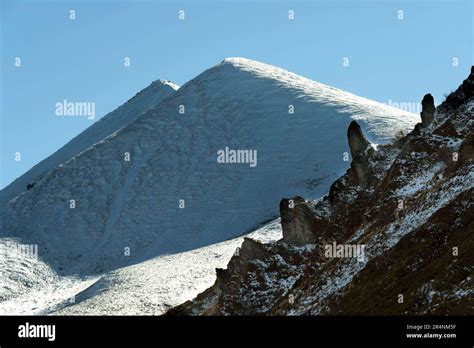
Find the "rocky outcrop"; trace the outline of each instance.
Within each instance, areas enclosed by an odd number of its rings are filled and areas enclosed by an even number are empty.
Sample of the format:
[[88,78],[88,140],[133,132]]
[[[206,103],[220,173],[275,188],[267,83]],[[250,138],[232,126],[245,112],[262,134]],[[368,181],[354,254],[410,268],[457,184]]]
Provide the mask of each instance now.
[[365,137],[360,127],[356,121],[352,121],[349,126],[347,133],[349,146],[352,158],[351,169],[353,169],[355,173],[358,184],[363,188],[367,187],[369,183],[370,179],[370,172],[369,157],[373,154],[373,150],[369,141]]
[[467,101],[472,99],[474,96],[474,67],[471,67],[471,71],[470,74],[456,90],[447,96],[446,100],[440,105],[441,109],[445,112],[451,109],[457,108]]
[[433,122],[435,110],[434,99],[432,95],[430,94],[426,94],[423,99],[422,102],[422,112],[420,113],[422,121],[422,127],[426,128],[427,127]]
[[280,203],[280,212],[283,235],[283,241],[293,245],[299,246],[307,244],[316,243],[319,239],[323,238],[332,227],[327,216],[316,215],[310,205],[301,197],[298,196],[290,199],[283,198]]
[[[473,290],[474,268],[473,256],[474,204],[472,197],[474,190],[474,97],[471,90],[473,77],[472,71],[468,79],[435,110],[432,98],[425,96],[423,104],[423,131],[418,128],[393,144],[381,145],[374,150],[355,121],[349,126],[348,139],[352,157],[351,168],[332,185],[327,196],[317,201],[297,197],[281,200],[280,207],[283,240],[267,244],[245,241],[238,255],[231,259],[227,270],[218,270],[214,286],[196,298],[173,310],[172,314],[214,315],[243,314],[275,315],[392,314],[474,314],[474,294]],[[343,245],[346,251],[356,246],[363,249],[362,257],[356,258],[349,253],[336,256],[326,251],[332,245]]]
[[280,212],[283,235],[283,240],[288,243],[296,245],[303,245],[316,242],[315,231],[317,228],[317,224],[313,217],[314,215],[305,203],[305,200],[301,197],[298,196],[291,199],[282,199],[280,203]]
[[[216,281],[213,286],[201,294],[195,299],[170,310],[166,315],[258,315],[263,314],[267,311],[278,301],[289,296],[288,290],[305,270],[308,260],[313,260],[315,256],[312,248],[295,248],[284,243],[264,244],[246,238],[229,262],[227,269],[216,269]],[[263,289],[267,289],[264,296],[253,296]]]
[[349,126],[347,133],[348,139],[351,155],[353,159],[357,159],[360,157],[364,157],[364,153],[365,153],[370,143],[365,137],[359,125],[356,121],[352,121]]

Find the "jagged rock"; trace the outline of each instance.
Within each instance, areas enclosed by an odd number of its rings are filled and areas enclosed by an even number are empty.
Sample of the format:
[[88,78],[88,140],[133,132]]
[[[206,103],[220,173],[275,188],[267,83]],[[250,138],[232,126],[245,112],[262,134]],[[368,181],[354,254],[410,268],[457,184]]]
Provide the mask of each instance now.
[[444,110],[454,109],[466,101],[474,97],[474,66],[472,66],[470,74],[467,79],[464,80],[461,86],[458,87],[458,89],[447,96],[446,100],[442,103],[440,107]]
[[316,238],[314,233],[317,228],[317,225],[314,220],[314,213],[304,204],[305,200],[301,197],[298,196],[290,199],[283,198],[280,202],[280,210],[283,239],[287,243],[295,245],[303,245],[315,242]]
[[262,258],[265,254],[265,250],[260,242],[257,241],[250,238],[245,237],[243,242],[238,252],[235,256],[235,260],[240,258],[241,261],[247,262],[255,259]]
[[352,158],[351,168],[354,170],[358,182],[361,187],[366,187],[369,181],[368,154],[367,150],[370,144],[364,135],[359,125],[356,121],[352,121],[349,126],[347,133],[350,150]]
[[423,97],[422,104],[422,112],[420,113],[422,121],[422,127],[426,127],[430,124],[432,123],[434,116],[435,109],[433,96],[431,94],[427,94]]
[[[349,170],[333,184],[327,198],[316,202],[298,197],[281,200],[280,207],[283,240],[263,245],[248,241],[238,257],[233,256],[227,270],[219,271],[215,286],[180,307],[183,314],[239,315],[330,315],[334,314],[357,315],[421,315],[426,314],[447,315],[451,314],[470,315],[474,312],[474,298],[472,294],[472,275],[474,270],[472,254],[474,243],[472,238],[474,182],[472,176],[472,163],[474,159],[474,126],[472,122],[472,98],[460,99],[467,91],[464,87],[449,98],[454,104],[445,103],[436,110],[437,127],[431,132],[413,131],[395,144],[380,145],[375,152],[355,121],[349,128],[348,135],[353,161]],[[336,259],[325,256],[325,246],[334,242],[346,245],[365,245],[365,263],[348,256]],[[427,98],[424,111],[434,111],[434,104]],[[453,248],[460,245],[464,251],[453,257]],[[316,244],[306,248],[292,247],[312,242]],[[360,189],[365,179],[371,189]],[[404,293],[404,303],[398,303],[399,293]]]
[[[241,246],[232,257],[226,269],[216,268],[216,280],[213,286],[200,295],[204,298],[209,298],[218,299],[222,294],[233,293],[237,291],[247,280],[246,275],[255,271],[256,265],[251,261],[258,260],[265,260],[271,255],[268,249],[261,242],[245,237]],[[223,301],[210,301],[205,300],[198,310],[205,315],[213,315],[220,314],[224,311],[230,311],[233,313],[239,313],[249,309],[243,308],[238,298],[232,299],[226,298],[225,304]],[[166,315],[181,315],[192,314],[192,309],[196,304],[191,301],[187,301],[182,305],[174,308],[168,311]],[[256,281],[254,285],[260,282]]]
[[422,123],[417,123],[414,128],[412,132],[411,133],[416,136],[419,135],[422,127]]
[[328,239],[332,239],[339,235],[339,230],[333,223],[330,218],[331,214],[329,210],[330,203],[321,203],[316,210],[314,203],[310,201],[305,201],[300,195],[290,199],[283,198],[280,202],[280,209],[281,223],[283,235],[283,241],[291,245],[299,246],[318,243]]
[[347,132],[349,145],[352,157],[355,158],[363,155],[364,152],[367,148],[370,143],[365,137],[359,125],[356,121],[352,121],[350,124]]

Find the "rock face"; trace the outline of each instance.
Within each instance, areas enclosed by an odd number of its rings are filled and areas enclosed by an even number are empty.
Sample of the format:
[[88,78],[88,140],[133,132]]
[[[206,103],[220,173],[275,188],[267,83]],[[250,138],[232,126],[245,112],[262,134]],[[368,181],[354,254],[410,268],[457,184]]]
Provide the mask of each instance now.
[[[348,138],[353,160],[350,169],[332,185],[327,196],[317,202],[309,201],[299,196],[281,201],[280,206],[283,240],[267,244],[245,241],[239,255],[234,256],[226,270],[218,270],[216,284],[195,299],[172,310],[169,314],[270,315],[368,314],[373,315],[400,314],[474,314],[474,237],[474,128],[474,98],[472,94],[474,75],[473,70],[467,80],[435,110],[432,97],[425,96],[423,105],[424,131],[413,131],[395,143],[380,146],[375,150],[367,141],[356,123],[349,125]],[[344,245],[346,252],[340,255],[328,253],[334,245]],[[357,258],[347,252],[353,246],[364,250]]]
[[370,151],[371,149],[370,144],[365,137],[360,127],[356,121],[352,121],[349,126],[347,134],[348,138],[348,141],[352,158],[351,168],[353,169],[356,175],[357,181],[360,185],[360,186],[365,188],[368,184],[370,174],[369,161]]
[[355,159],[362,157],[366,150],[369,145],[369,143],[365,137],[360,127],[356,121],[352,121],[349,126],[347,134],[348,136],[348,141],[352,157]]
[[440,106],[444,109],[450,109],[457,108],[468,100],[472,99],[474,95],[474,67],[471,67],[471,73],[468,79],[463,81],[462,85],[457,88],[457,90],[452,93],[447,97],[445,103]]
[[423,99],[422,102],[422,113],[421,111],[422,126],[425,127],[432,123],[435,111],[434,100],[433,96],[430,94],[426,94]]
[[318,205],[321,207],[326,204],[326,209],[315,210],[315,203],[311,201],[307,201],[298,196],[290,199],[283,198],[280,203],[280,209],[281,223],[283,234],[283,242],[297,246],[301,246],[317,242],[325,239],[334,234],[335,230],[333,225],[330,220],[331,212],[326,200]]

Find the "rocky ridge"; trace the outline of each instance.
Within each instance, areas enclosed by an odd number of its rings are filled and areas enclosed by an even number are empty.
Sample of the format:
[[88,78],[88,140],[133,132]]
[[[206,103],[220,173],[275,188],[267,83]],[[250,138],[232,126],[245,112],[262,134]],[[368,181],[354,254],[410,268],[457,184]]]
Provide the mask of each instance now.
[[[474,164],[474,66],[468,78],[435,109],[433,96],[427,93],[422,102],[421,122],[408,134],[389,144],[378,146],[369,142],[356,121],[351,122],[347,134],[352,160],[351,166],[346,173],[332,184],[328,194],[318,201],[310,201],[298,196],[280,200],[280,211],[283,236],[281,240],[266,245],[247,238],[229,262],[227,269],[218,269],[216,283],[196,298],[170,310],[168,314],[205,315],[299,315],[370,314],[474,314],[474,220]],[[337,245],[362,247],[363,253],[357,257],[343,255],[328,257],[327,249],[333,245]]]

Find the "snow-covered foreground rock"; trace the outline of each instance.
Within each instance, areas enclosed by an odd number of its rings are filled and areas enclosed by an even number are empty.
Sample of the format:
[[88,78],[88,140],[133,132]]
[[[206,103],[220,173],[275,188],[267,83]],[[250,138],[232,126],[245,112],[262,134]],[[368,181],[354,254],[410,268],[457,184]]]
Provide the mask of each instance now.
[[[8,202],[1,213],[0,237],[15,238],[26,244],[37,244],[40,258],[61,276],[82,277],[100,274],[162,255],[181,253],[217,243],[243,234],[278,216],[278,202],[282,197],[296,194],[316,198],[326,192],[330,183],[349,166],[343,155],[348,149],[344,135],[350,121],[357,120],[370,140],[377,143],[389,141],[399,130],[410,131],[417,120],[417,116],[323,85],[275,67],[242,58],[230,58],[204,72],[149,109],[151,102],[139,112],[130,107],[131,121],[109,135],[110,129],[102,132],[98,121],[94,134],[108,135],[100,141],[86,141],[80,135],[76,143],[84,144],[73,158],[64,157],[65,162],[55,161],[41,177],[36,179],[34,186]],[[244,163],[232,163],[232,158],[223,156],[224,163],[219,163],[218,152],[226,150],[248,150],[253,157],[241,158]],[[15,190],[9,186],[4,190],[7,197]]]
[[[21,259],[5,255],[2,259],[2,279],[8,279],[0,289],[0,314],[53,315],[161,315],[169,308],[191,299],[215,282],[215,269],[224,267],[242,243],[244,238],[240,237],[220,243],[181,253],[170,255],[164,255],[101,275],[90,277],[61,277],[39,260]],[[280,239],[282,235],[279,218],[246,236],[264,243]],[[14,291],[8,286],[17,286]],[[20,289],[19,284],[23,285]]]

